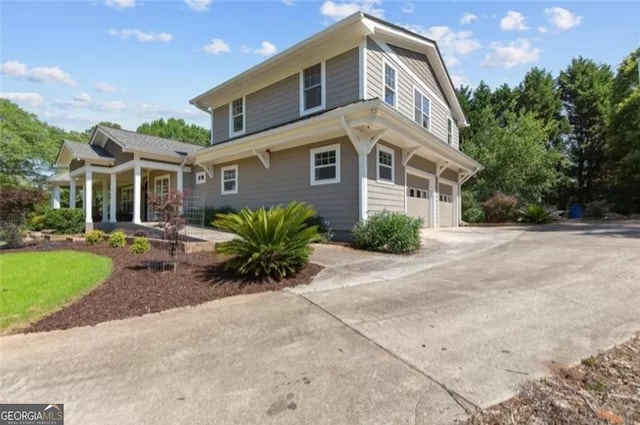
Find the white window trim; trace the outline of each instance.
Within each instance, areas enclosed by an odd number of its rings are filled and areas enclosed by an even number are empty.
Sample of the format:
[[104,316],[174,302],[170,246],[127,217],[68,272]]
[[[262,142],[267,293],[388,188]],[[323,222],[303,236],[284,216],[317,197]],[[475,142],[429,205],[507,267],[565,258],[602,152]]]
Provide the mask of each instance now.
[[[395,151],[389,147],[377,144],[376,155],[376,175],[377,173],[376,181],[379,183],[394,185],[395,183]],[[380,174],[380,165],[381,167],[380,159],[380,155],[379,155],[381,151],[391,154],[392,159],[391,168],[392,179],[390,180],[381,179]],[[383,166],[387,166],[386,164]]]
[[246,128],[246,97],[242,95],[242,108],[243,126],[241,131],[235,132],[233,130],[233,101],[237,100],[241,98],[236,98],[230,101],[228,105],[229,105],[229,137],[233,137],[245,134]]
[[447,130],[446,128],[447,136],[447,143],[451,146],[453,146],[453,122],[452,118],[448,116],[447,119]]
[[429,100],[429,111],[428,115],[429,119],[429,124],[428,129],[424,127],[421,122],[416,122],[420,127],[432,132],[432,100],[430,96],[426,95],[424,90],[419,87],[414,85],[413,88],[412,117],[412,121],[415,122],[415,103],[416,91],[418,91],[421,95]]
[[385,104],[389,105],[386,101],[385,90],[386,92],[386,67],[393,69],[395,73],[394,87],[393,88],[395,94],[394,99],[394,104],[390,105],[391,106],[397,109],[398,107],[398,83],[399,75],[397,67],[393,65],[388,61],[384,58],[382,69],[382,99]]
[[[237,194],[239,186],[239,180],[238,165],[234,164],[229,166],[221,167],[220,171],[221,187],[221,195],[232,194]],[[224,172],[228,170],[235,170],[235,189],[233,190],[225,191],[224,186],[225,181],[224,178]]]
[[133,211],[134,189],[134,185],[129,185],[121,187],[120,188],[120,201],[119,210],[123,212],[129,212],[128,210],[124,210],[123,208],[124,200],[124,193],[130,191],[131,193],[131,200],[126,202],[131,202],[131,214]]
[[317,65],[317,63],[312,64],[300,70],[299,75],[299,94],[300,106],[299,104],[300,116],[307,115],[319,111],[324,110],[326,106],[326,61],[320,61],[321,69],[321,103],[319,106],[305,110],[304,107],[304,70],[310,67]]
[[[205,184],[206,182],[206,172],[204,171],[200,171],[202,172],[196,172],[195,177],[195,184]],[[202,181],[200,181],[200,179],[202,176]]]
[[[340,173],[341,168],[340,167],[341,160],[340,151],[340,144],[334,144],[330,145],[324,146],[318,148],[310,149],[310,185],[314,186],[317,185],[333,184],[340,183],[341,174]],[[315,181],[315,154],[329,151],[336,150],[336,177],[333,179],[327,180],[323,180]]]
[[157,193],[156,190],[157,183],[159,180],[168,179],[168,187],[170,192],[171,184],[171,175],[169,174],[162,174],[164,175],[155,176],[154,179],[154,189],[153,193],[155,194]]

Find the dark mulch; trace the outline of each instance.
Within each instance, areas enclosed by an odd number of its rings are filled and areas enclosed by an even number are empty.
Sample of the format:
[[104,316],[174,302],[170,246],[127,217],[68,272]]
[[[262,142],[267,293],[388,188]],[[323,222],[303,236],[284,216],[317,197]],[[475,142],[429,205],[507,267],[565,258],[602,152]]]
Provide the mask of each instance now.
[[579,366],[565,367],[554,363],[550,365],[553,375],[549,378],[530,382],[524,385],[516,397],[477,413],[462,424],[467,425],[500,425],[504,424],[523,425],[543,425],[547,424],[562,425],[640,425],[640,334],[630,340],[596,356],[584,359]]
[[36,332],[98,324],[102,322],[158,312],[177,307],[197,305],[212,300],[235,295],[272,291],[309,283],[315,275],[321,271],[322,267],[311,263],[294,277],[280,281],[270,280],[238,280],[223,269],[221,258],[210,252],[204,252],[179,255],[179,262],[175,271],[162,271],[158,268],[148,268],[147,262],[159,262],[167,259],[166,251],[154,248],[147,254],[133,255],[126,249],[110,248],[105,244],[90,246],[79,243],[56,242],[23,249],[19,252],[29,251],[61,249],[89,252],[109,257],[113,260],[114,270],[110,278],[90,293],[58,311],[16,332]]

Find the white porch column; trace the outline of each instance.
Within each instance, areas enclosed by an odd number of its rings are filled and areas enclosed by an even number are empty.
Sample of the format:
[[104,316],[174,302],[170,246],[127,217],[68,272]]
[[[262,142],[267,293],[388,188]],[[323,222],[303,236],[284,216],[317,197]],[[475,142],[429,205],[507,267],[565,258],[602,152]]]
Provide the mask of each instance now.
[[60,186],[56,185],[53,187],[52,198],[52,209],[60,209]]
[[117,193],[116,180],[116,173],[110,175],[110,192],[109,194],[110,198],[109,207],[110,205],[109,220],[110,223],[116,223],[117,219],[116,216],[116,197]]
[[92,226],[92,201],[93,197],[92,192],[92,183],[93,185],[92,176],[92,171],[89,167],[85,173],[85,182],[83,190],[83,205],[85,209],[85,223]]
[[76,184],[75,177],[71,177],[70,180],[70,186],[69,191],[70,189],[69,200],[69,208],[75,209],[76,207]]
[[360,198],[359,207],[360,219],[366,220],[368,216],[368,187],[367,164],[368,148],[368,144],[362,142],[358,153],[359,173],[359,190]]
[[142,181],[141,176],[141,167],[137,163],[134,167],[134,193],[133,217],[132,222],[137,224],[141,224],[141,185]]
[[[184,184],[183,173],[183,169],[181,166],[180,169],[176,172],[177,176],[176,185],[176,190],[180,193],[184,195],[183,190]],[[182,212],[183,214],[183,206],[181,206],[179,210],[181,214]]]
[[103,180],[102,181],[102,220],[100,220],[104,223],[108,222],[108,207],[109,203],[108,194],[108,183],[106,179],[105,179]]

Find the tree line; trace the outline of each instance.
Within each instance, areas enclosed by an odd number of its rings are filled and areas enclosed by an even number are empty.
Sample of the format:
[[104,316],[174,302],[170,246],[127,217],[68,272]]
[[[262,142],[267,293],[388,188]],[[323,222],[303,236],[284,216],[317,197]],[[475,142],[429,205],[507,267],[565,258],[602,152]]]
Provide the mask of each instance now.
[[460,132],[461,149],[484,165],[485,169],[466,185],[464,200],[467,204],[482,202],[498,192],[518,196],[523,203],[543,203],[564,209],[570,203],[606,202],[618,213],[640,212],[640,88],[638,66],[638,51],[634,51],[625,58],[614,72],[611,66],[582,57],[575,58],[556,76],[546,70],[535,67],[528,71],[521,83],[514,87],[504,84],[493,90],[482,81],[474,90],[467,86],[460,86],[458,96],[471,125]]

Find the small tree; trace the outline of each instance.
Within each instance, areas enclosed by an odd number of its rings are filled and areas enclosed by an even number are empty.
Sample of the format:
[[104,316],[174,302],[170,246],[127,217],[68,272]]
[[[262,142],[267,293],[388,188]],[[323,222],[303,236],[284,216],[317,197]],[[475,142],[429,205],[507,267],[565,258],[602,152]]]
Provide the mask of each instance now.
[[165,233],[165,238],[168,242],[167,249],[171,257],[175,258],[178,248],[180,232],[185,226],[186,222],[181,211],[184,199],[184,194],[177,191],[171,191],[167,193],[159,194],[148,192],[148,198],[149,204],[158,217],[161,223]]

